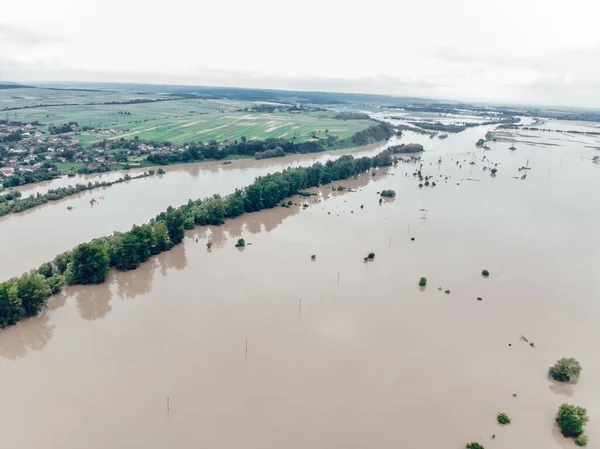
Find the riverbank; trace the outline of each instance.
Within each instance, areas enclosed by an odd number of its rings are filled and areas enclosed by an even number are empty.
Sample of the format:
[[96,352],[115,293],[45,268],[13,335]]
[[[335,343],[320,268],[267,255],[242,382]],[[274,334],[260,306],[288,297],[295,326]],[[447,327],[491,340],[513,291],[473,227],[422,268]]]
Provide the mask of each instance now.
[[[14,190],[20,191],[22,195],[30,195],[43,194],[49,190],[76,184],[86,184],[90,182],[110,182],[128,174],[133,177],[153,169],[162,169],[167,172],[180,170],[182,167],[201,168],[207,167],[229,169],[263,167],[288,161],[292,163],[311,160],[320,155],[335,155],[354,154],[375,149],[381,149],[388,141],[384,141],[361,146],[355,146],[344,148],[337,148],[315,153],[289,154],[283,157],[257,160],[250,156],[246,157],[237,156],[222,160],[215,159],[184,163],[177,163],[166,165],[157,165],[141,167],[133,167],[127,170],[118,170],[107,172],[87,174],[80,174],[73,177],[64,176],[51,180],[15,187]],[[399,138],[393,137],[388,142],[399,142]]]
[[[82,184],[77,184],[50,190],[44,194],[31,195],[25,198],[20,196],[6,202],[0,204],[0,217],[11,214],[20,213],[51,202],[59,201],[70,196],[100,188],[107,188],[113,185],[144,178],[155,175],[154,169],[148,172],[144,171],[142,174],[131,176],[127,174],[123,177],[111,182],[107,181]],[[91,203],[93,204],[96,200],[92,198]],[[160,169],[159,175],[163,173]]]

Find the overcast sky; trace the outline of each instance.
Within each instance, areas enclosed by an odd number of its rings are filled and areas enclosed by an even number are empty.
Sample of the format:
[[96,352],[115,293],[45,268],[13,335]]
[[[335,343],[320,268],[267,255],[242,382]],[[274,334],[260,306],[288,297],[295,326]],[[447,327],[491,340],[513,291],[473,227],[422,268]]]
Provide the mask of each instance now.
[[592,0],[414,0],[373,0],[357,2],[350,0],[231,0],[227,1],[185,0],[33,0],[4,2],[0,16],[0,81],[110,81],[231,86],[374,93],[474,101],[600,107],[600,2]]

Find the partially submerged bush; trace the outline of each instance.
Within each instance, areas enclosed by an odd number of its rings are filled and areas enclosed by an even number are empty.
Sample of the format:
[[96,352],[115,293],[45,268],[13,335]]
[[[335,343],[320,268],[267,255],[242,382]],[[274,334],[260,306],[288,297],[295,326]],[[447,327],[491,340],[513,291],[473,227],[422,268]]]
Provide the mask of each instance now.
[[385,197],[392,198],[396,196],[396,192],[394,190],[390,189],[386,190],[381,191],[380,195],[383,197]]
[[561,382],[569,382],[579,376],[582,369],[581,365],[576,359],[572,358],[562,358],[553,366],[549,369],[549,375],[554,379]]
[[575,441],[577,445],[583,447],[587,445],[589,441],[588,437],[587,436],[582,434]]
[[578,437],[584,432],[584,428],[589,419],[587,415],[587,410],[584,408],[571,405],[565,403],[561,405],[557,414],[556,420],[561,430],[561,433],[566,437]]
[[505,425],[510,423],[511,421],[509,417],[506,413],[498,413],[497,418],[498,423],[501,424]]
[[419,286],[425,287],[427,283],[427,279],[425,277],[421,277],[419,282]]
[[488,277],[489,275],[489,271],[486,269],[484,269],[481,274],[483,275],[481,276]]
[[466,445],[466,449],[484,449],[484,448],[481,444],[476,442],[471,442],[473,443],[469,443]]
[[238,240],[236,244],[235,247],[245,247],[245,240],[243,238],[241,238],[239,239]]
[[375,258],[375,254],[372,252],[371,251],[368,255],[368,259],[373,260]]

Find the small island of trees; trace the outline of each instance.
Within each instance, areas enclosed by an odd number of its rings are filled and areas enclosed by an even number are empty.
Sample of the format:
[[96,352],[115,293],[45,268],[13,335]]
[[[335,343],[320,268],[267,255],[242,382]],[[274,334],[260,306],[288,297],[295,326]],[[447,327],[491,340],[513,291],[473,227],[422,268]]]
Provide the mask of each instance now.
[[[556,421],[561,429],[561,433],[566,437],[579,438],[583,436],[585,426],[589,420],[586,409],[584,408],[564,403],[560,407],[556,416]],[[587,437],[580,442],[587,444]]]
[[580,375],[582,368],[580,364],[576,359],[572,358],[562,358],[553,366],[549,368],[549,375],[555,380],[561,382],[569,382],[575,379]]

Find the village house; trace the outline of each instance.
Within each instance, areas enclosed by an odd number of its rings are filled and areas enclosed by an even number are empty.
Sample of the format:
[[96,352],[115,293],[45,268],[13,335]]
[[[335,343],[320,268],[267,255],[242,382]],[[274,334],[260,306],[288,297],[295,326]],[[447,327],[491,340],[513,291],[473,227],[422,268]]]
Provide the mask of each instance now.
[[2,167],[4,168],[0,168],[0,174],[5,177],[9,177],[13,175],[15,170],[13,167]]

